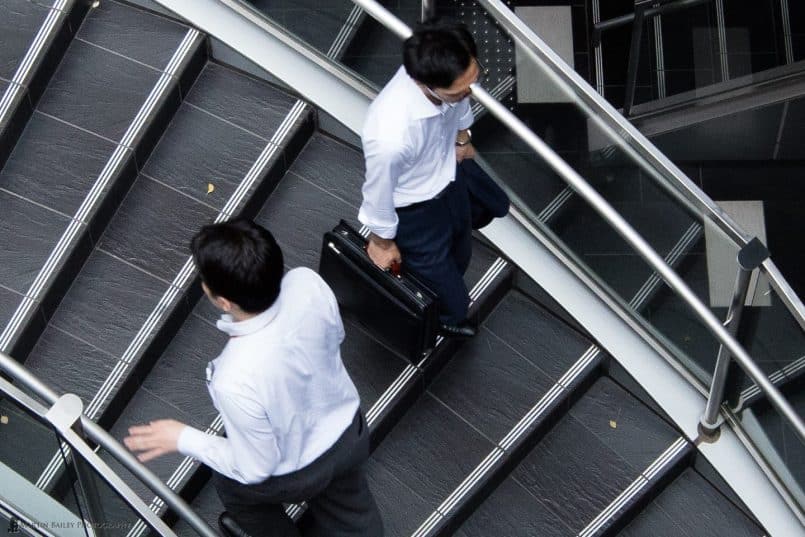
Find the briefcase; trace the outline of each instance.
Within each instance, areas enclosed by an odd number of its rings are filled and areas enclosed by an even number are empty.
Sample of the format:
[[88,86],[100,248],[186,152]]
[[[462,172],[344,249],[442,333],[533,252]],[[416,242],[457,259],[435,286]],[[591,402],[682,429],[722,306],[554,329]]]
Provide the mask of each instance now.
[[399,276],[383,270],[376,266],[366,253],[366,240],[348,224],[342,220],[334,230],[325,234],[320,262],[319,273],[332,289],[341,307],[378,339],[413,362],[416,363],[435,346],[439,323],[438,302],[435,294],[417,279],[404,271]]

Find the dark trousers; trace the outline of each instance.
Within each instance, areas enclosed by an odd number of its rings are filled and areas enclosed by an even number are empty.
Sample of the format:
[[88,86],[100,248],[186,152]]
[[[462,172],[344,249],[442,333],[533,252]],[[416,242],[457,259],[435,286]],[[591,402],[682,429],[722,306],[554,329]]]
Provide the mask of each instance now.
[[[226,509],[250,536],[290,537],[304,536],[329,537],[383,537],[382,520],[366,480],[363,463],[369,457],[369,429],[360,410],[350,426],[330,449],[306,467],[286,475],[273,476],[261,483],[245,485],[214,472],[214,481],[218,494]],[[297,503],[307,500],[312,523],[304,531],[300,530],[286,514],[282,503]]]
[[466,319],[469,305],[468,291],[463,276],[469,266],[472,250],[472,227],[470,201],[463,174],[457,173],[456,179],[436,198],[397,209],[399,220],[395,241],[401,253],[403,270],[413,273],[439,296],[441,321],[450,324],[458,324]]

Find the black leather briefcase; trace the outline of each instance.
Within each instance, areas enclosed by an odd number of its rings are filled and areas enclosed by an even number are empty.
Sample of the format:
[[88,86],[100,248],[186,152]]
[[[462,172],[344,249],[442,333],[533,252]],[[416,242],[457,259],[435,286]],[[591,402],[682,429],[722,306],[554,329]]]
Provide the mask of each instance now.
[[330,285],[341,307],[371,332],[377,338],[415,363],[434,347],[439,324],[437,299],[434,293],[412,276],[404,273],[397,275],[384,271],[375,265],[365,252],[366,240],[348,224],[342,221],[333,231],[325,234],[319,270],[321,276]]

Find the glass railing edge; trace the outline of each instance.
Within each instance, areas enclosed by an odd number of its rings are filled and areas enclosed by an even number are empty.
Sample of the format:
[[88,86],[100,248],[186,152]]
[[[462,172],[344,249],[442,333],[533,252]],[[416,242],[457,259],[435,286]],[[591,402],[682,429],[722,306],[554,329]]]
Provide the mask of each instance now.
[[[617,140],[624,136],[631,138],[640,150],[640,156],[652,163],[675,180],[669,191],[662,176],[650,174],[656,181],[680,201],[703,213],[742,248],[753,238],[745,231],[714,201],[693,182],[671,161],[650,142],[644,135],[599,94],[577,73],[572,69],[507,7],[499,0],[477,0],[510,35],[519,39],[528,50],[538,55],[538,59],[550,66],[548,73],[560,76],[564,83],[571,85],[593,110],[593,116],[603,119],[597,124]],[[805,305],[778,270],[768,270],[773,263],[764,263],[764,270],[773,284],[785,297],[785,303],[790,312],[805,330]],[[633,149],[628,143],[621,147],[631,154]]]
[[[80,417],[81,428],[85,435],[112,456],[145,485],[182,519],[186,521],[202,537],[219,537],[217,533],[196,514],[184,500],[165,484],[122,445],[100,426],[83,414]],[[58,430],[79,453],[99,471],[104,479],[113,479],[114,483],[107,481],[116,491],[125,490],[126,494],[120,493],[124,500],[135,499],[140,503],[131,507],[141,514],[140,507],[149,513],[149,523],[153,515],[160,524],[165,525],[108,466],[75,431]],[[0,352],[0,369],[52,406],[56,405],[61,397],[22,365],[6,354]],[[5,379],[0,376],[0,393],[13,399],[15,403],[42,417],[42,419],[50,422],[47,416],[48,409]],[[173,535],[169,528],[165,527],[169,535]]]

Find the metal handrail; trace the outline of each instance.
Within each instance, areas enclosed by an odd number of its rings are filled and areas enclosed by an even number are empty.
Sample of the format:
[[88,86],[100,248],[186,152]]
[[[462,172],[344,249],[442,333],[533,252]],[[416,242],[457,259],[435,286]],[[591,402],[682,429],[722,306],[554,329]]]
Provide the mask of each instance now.
[[[130,472],[146,485],[199,534],[204,537],[221,537],[193,511],[186,502],[171,489],[155,474],[141,463],[122,445],[100,426],[82,414],[81,418],[81,426],[87,437],[108,452]],[[61,397],[53,390],[22,365],[6,354],[0,352],[0,370],[6,373],[51,406]]]
[[[687,304],[765,394],[770,402],[791,425],[805,444],[805,423],[779,391],[773,385],[744,349],[728,332],[707,306],[703,304],[688,286],[664,260],[598,192],[556,153],[536,135],[517,117],[476,83],[472,85],[473,97],[536,152],[598,212],[663,279]],[[501,26],[510,33],[538,63],[541,58],[533,51],[537,50],[553,59],[556,64],[562,62],[552,51],[499,0],[479,0]],[[352,0],[371,16],[404,40],[413,32],[391,13],[373,0]],[[548,74],[558,79],[558,75],[549,70]]]
[[[591,118],[602,118],[595,123],[615,141],[624,152],[638,161],[645,160],[649,165],[647,171],[658,171],[661,175],[653,177],[661,187],[673,189],[677,197],[696,212],[701,212],[740,247],[746,246],[753,237],[745,231],[719,206],[662,153],[633,125],[591,87],[507,7],[499,0],[477,0],[495,19],[523,48],[531,53],[537,62],[546,64],[549,68],[546,72],[555,82],[580,98],[579,106],[586,107]],[[767,260],[761,267],[784,304],[801,328],[805,331],[805,305],[792,289],[772,260]],[[352,0],[364,7],[364,1]],[[634,147],[627,141],[632,140]]]

